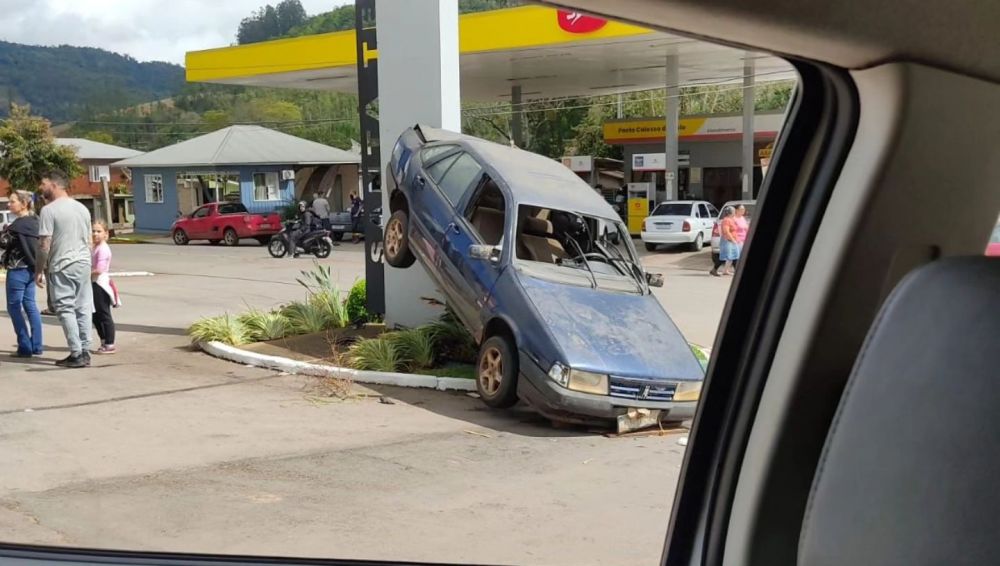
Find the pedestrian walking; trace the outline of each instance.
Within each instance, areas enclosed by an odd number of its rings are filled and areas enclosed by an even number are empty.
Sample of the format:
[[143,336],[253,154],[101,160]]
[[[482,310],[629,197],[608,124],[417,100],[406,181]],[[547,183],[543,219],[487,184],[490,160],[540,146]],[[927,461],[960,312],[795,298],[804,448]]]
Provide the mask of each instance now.
[[[729,275],[733,273],[732,266],[739,258],[739,248],[736,237],[735,214],[735,209],[731,206],[726,206],[723,210],[721,214],[720,226],[721,230],[720,249],[719,257],[709,274],[714,276]],[[719,269],[724,267],[724,270],[720,273]]]
[[736,206],[734,219],[735,223],[735,234],[737,242],[739,246],[739,258],[742,258],[744,245],[749,231],[749,221],[746,216],[747,209],[743,204],[739,204]]
[[13,191],[9,197],[8,208],[15,215],[15,219],[0,235],[0,263],[7,271],[5,288],[8,312],[15,330],[17,346],[14,358],[27,358],[43,355],[42,323],[36,300],[36,294],[34,285],[39,227],[38,219],[34,214],[32,194],[26,191]]
[[48,204],[43,207],[40,214],[39,243],[36,268],[36,284],[40,287],[51,286],[56,313],[62,327],[70,353],[68,357],[55,363],[59,366],[70,368],[81,368],[90,366],[91,331],[93,304],[91,277],[91,246],[91,217],[88,209],[76,200],[69,197],[67,191],[69,180],[64,172],[52,171],[43,177],[40,188]]
[[95,220],[92,229],[93,250],[92,255],[92,291],[94,302],[94,309],[93,322],[101,341],[101,346],[96,352],[97,354],[108,355],[116,353],[115,326],[112,314],[112,308],[119,307],[121,303],[116,286],[110,276],[112,253],[108,243],[109,233],[106,223],[102,220]]
[[330,219],[330,205],[328,200],[320,193],[316,191],[312,204],[312,208],[313,212],[319,220],[322,229],[326,230],[330,230],[331,226]]
[[363,212],[363,203],[362,199],[358,197],[356,193],[352,192],[350,193],[351,207],[352,237],[352,243],[358,243],[360,239],[361,225],[361,219]]

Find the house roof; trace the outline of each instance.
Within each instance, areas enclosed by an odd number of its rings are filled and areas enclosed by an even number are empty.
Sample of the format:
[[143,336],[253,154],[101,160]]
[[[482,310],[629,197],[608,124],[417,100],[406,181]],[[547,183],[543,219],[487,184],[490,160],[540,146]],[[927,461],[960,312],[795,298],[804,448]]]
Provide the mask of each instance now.
[[130,158],[142,155],[142,152],[128,148],[94,141],[81,138],[55,138],[56,143],[62,146],[75,147],[78,159],[83,160],[118,160]]
[[119,161],[114,165],[132,167],[170,167],[260,165],[302,165],[360,163],[360,156],[332,147],[259,126],[251,125],[237,125],[225,128],[135,157]]

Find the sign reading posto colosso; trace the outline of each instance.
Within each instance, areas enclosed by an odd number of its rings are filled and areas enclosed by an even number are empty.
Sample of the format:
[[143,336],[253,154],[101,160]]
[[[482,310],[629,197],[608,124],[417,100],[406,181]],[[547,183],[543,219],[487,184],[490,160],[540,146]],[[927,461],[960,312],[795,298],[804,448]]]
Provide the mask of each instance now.
[[[681,118],[678,123],[678,137],[683,140],[696,141],[738,141],[742,135],[742,116],[713,116],[711,117],[695,117]],[[648,143],[659,143],[665,141],[666,125],[664,118],[644,118],[642,119],[618,120],[606,122],[602,125],[604,141],[610,145]],[[784,114],[761,114],[754,117],[755,137],[775,137],[783,122]]]

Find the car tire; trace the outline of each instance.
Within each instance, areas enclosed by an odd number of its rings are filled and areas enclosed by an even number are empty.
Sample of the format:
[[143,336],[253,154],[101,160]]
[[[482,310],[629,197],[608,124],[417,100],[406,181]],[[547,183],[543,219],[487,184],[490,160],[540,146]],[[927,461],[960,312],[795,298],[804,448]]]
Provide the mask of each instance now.
[[500,409],[510,407],[517,403],[517,383],[519,372],[519,361],[512,340],[502,335],[495,335],[486,340],[480,348],[477,360],[476,388],[479,396],[487,406]]
[[383,244],[384,256],[388,264],[397,268],[409,268],[416,260],[409,247],[408,216],[407,211],[399,210],[392,214],[385,228]]
[[690,251],[695,251],[695,252],[699,251],[704,247],[704,243],[703,234],[699,232],[697,235],[695,240],[690,245]]
[[644,243],[646,251],[652,252],[657,250],[657,244],[649,243]]
[[338,242],[342,241],[344,237],[344,233],[342,232],[334,232],[330,234],[332,235],[331,236],[334,241]]
[[225,228],[223,235],[223,241],[226,246],[231,247],[238,245],[240,239],[236,231],[232,228]]
[[261,245],[266,246],[268,245],[270,241],[270,237],[268,236],[262,236],[255,238]]
[[181,246],[188,245],[190,241],[189,237],[183,229],[176,229],[172,235],[173,242],[177,245]]

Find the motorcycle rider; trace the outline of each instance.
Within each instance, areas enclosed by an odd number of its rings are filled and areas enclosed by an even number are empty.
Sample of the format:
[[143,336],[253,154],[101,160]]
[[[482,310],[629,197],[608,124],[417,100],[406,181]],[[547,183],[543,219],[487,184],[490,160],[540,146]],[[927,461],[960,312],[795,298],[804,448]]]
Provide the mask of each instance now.
[[298,202],[298,228],[294,230],[291,236],[291,249],[293,258],[299,258],[300,252],[299,253],[301,239],[307,234],[319,228],[319,222],[318,218],[311,208],[310,209],[305,201]]

